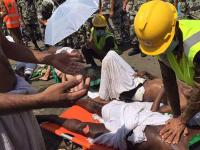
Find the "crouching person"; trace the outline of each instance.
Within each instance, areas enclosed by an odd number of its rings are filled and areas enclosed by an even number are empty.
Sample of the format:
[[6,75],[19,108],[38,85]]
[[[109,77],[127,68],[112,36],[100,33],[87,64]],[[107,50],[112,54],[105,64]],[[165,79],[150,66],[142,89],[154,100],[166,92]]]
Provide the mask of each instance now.
[[99,14],[95,16],[92,22],[93,26],[93,27],[91,30],[91,35],[89,40],[87,44],[82,48],[82,52],[86,60],[87,65],[88,64],[90,64],[94,67],[97,67],[96,62],[95,64],[94,58],[98,58],[101,62],[109,50],[113,49],[114,50],[120,54],[120,51],[119,51],[114,38],[113,34],[107,30],[107,23],[105,17],[102,15]]

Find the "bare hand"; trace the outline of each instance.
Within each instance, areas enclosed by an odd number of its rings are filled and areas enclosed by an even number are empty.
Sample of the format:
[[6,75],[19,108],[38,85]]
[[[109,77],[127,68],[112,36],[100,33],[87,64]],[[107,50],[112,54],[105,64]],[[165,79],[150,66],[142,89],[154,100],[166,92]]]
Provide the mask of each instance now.
[[78,62],[84,63],[84,58],[82,54],[77,50],[73,50],[72,53],[73,54],[77,55]]
[[179,118],[174,118],[167,121],[165,127],[160,131],[160,135],[163,141],[165,141],[167,143],[171,144],[171,143],[175,144],[179,144],[178,143],[182,134],[184,134],[184,136],[188,135],[188,129],[185,124],[182,120],[180,116]]
[[84,68],[84,64],[83,64],[79,62],[80,58],[80,55],[77,53],[69,53],[65,52],[67,53],[52,54],[54,55],[50,56],[52,58],[48,58],[50,59],[50,64],[52,65],[59,70],[67,74],[75,75],[76,74],[80,74],[81,70],[85,69]]
[[133,77],[144,77],[146,73],[145,71],[139,71],[133,75],[135,76]]
[[76,100],[86,95],[89,87],[90,81],[89,77],[84,80],[80,79],[79,80],[75,79],[72,79],[68,81],[62,83],[56,84],[53,85],[48,88],[43,92],[42,91],[41,95],[43,99],[44,103],[56,104],[62,104],[68,106]]

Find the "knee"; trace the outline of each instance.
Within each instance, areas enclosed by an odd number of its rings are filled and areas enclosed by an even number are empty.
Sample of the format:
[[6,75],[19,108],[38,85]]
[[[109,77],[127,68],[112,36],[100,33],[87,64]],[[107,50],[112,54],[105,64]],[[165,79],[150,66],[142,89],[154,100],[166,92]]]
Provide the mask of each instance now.
[[115,51],[111,50],[106,54],[106,55],[102,61],[102,65],[106,66],[110,64],[109,63],[114,59],[114,57],[118,55]]

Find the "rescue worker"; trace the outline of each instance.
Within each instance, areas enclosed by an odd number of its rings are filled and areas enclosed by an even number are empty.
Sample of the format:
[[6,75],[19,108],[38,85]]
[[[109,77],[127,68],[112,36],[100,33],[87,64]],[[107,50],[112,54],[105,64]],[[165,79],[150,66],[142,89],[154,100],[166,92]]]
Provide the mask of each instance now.
[[82,48],[82,52],[86,60],[86,63],[92,65],[92,67],[97,67],[96,62],[95,64],[94,58],[96,58],[100,60],[101,62],[109,50],[115,50],[119,55],[120,53],[120,51],[119,51],[114,38],[113,34],[107,30],[107,24],[106,20],[104,16],[100,14],[97,14],[93,19],[92,21],[93,27],[91,30],[91,34],[87,44]]
[[[135,18],[134,25],[136,34],[139,40],[140,44],[140,48],[143,53],[147,55],[156,56],[159,60],[164,86],[166,90],[166,94],[172,109],[174,118],[167,122],[164,128],[160,132],[161,137],[165,142],[174,144],[178,143],[182,133],[187,136],[188,130],[186,126],[186,122],[200,110],[200,53],[200,20],[177,20],[178,17],[176,9],[172,4],[159,0],[155,0],[146,3],[141,6]],[[190,86],[191,88],[190,94],[188,96],[188,104],[184,112],[181,115],[179,97],[177,85],[177,79],[185,83],[185,86]]]
[[4,12],[2,12],[6,15],[3,16],[4,21],[6,24],[6,26],[9,31],[15,42],[22,44],[22,38],[20,28],[20,18],[17,8],[16,1],[14,0],[3,0],[1,4],[2,6],[0,7],[5,7]]

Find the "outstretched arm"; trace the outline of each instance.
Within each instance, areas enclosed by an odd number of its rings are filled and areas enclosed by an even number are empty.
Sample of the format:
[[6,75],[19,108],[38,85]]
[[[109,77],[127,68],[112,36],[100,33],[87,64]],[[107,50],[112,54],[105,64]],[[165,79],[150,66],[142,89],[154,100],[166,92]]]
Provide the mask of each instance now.
[[[51,108],[62,107],[68,107],[73,105],[77,100],[78,99],[84,96],[87,92],[90,83],[89,79],[84,80],[86,81],[80,80],[74,80],[76,79],[66,82],[62,83],[51,86],[41,93],[32,95],[12,94],[5,94],[1,93],[0,96],[0,114],[4,114],[33,109],[37,109],[44,108],[49,107],[47,108],[53,107]],[[76,87],[74,91],[70,91],[70,90],[75,87]]]
[[46,52],[41,52],[29,49],[22,45],[16,43],[10,42],[2,35],[1,36],[1,42],[3,50],[6,56],[11,59],[18,61],[28,62],[32,63],[49,64],[50,64],[50,60],[47,58],[53,54]]
[[4,52],[7,57],[14,60],[18,61],[34,63],[38,64],[46,64],[54,66],[56,68],[61,71],[65,73],[76,74],[80,74],[80,73],[84,66],[82,63],[78,62],[79,60],[79,54],[77,53],[63,53],[55,54],[51,52],[47,51],[48,52],[41,52],[33,50],[27,48],[22,45],[10,42],[0,33],[0,42]]

